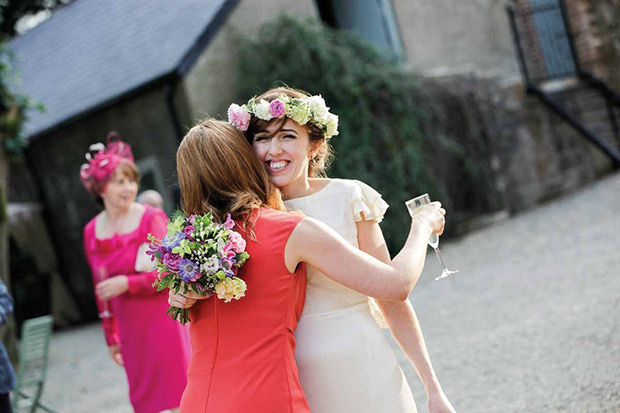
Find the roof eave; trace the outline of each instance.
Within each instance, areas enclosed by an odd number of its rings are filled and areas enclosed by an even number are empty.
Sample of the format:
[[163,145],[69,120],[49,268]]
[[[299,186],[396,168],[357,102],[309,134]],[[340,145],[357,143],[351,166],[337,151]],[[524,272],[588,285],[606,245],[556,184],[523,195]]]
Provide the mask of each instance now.
[[84,119],[96,113],[122,102],[159,87],[175,82],[180,78],[189,72],[199,57],[219,30],[231,12],[238,4],[240,0],[227,0],[213,18],[195,42],[172,70],[156,78],[152,79],[129,90],[75,114],[61,121],[50,127],[32,133],[26,136],[31,142],[53,133],[71,124]]

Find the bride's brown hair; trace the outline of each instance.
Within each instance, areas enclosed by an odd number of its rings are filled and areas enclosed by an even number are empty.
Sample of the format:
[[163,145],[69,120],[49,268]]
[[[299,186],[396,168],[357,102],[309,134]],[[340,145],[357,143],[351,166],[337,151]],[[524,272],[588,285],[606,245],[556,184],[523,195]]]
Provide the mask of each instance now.
[[253,210],[262,207],[285,210],[279,190],[271,182],[261,162],[257,159],[251,146],[240,131],[226,122],[210,119],[206,119],[189,130],[179,146],[177,153],[177,171],[181,194],[181,204],[183,212],[188,215],[195,214],[204,214],[211,211],[216,219],[223,221],[229,212],[234,219],[240,219],[246,224]]
[[[308,177],[327,177],[325,170],[329,167],[334,157],[334,152],[332,147],[324,136],[323,132],[318,126],[308,123],[304,126],[308,132],[311,144],[314,149],[314,156],[309,160]],[[292,99],[296,98],[300,99],[312,96],[307,92],[291,88],[286,86],[283,86],[270,89],[255,98],[256,101],[264,100],[271,102],[283,95],[287,96]],[[288,118],[274,119],[266,121],[253,116],[252,117],[245,135],[248,142],[252,143],[254,139],[254,135],[266,129],[271,123],[278,123],[277,129],[272,133],[275,134],[281,129]]]

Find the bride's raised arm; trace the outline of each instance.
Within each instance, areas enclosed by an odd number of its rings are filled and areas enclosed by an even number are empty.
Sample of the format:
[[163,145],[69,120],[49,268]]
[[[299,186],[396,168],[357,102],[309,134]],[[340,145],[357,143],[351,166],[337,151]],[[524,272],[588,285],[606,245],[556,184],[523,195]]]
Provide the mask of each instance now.
[[325,224],[312,218],[304,218],[297,226],[290,236],[285,249],[285,262],[290,272],[302,261],[311,264],[328,277],[345,286],[368,296],[387,301],[405,301],[418,280],[423,269],[429,237],[434,233],[442,234],[445,221],[445,211],[439,202],[433,202],[416,215],[412,223],[406,243],[389,265],[354,247],[336,232]]

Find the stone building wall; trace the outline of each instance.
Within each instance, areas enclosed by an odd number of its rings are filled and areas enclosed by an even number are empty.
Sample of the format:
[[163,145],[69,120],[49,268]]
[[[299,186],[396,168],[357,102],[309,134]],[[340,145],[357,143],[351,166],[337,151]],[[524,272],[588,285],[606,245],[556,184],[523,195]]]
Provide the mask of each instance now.
[[282,12],[301,17],[318,18],[318,13],[313,0],[299,0],[295,1],[277,0],[266,2],[258,2],[251,0],[241,0],[211,41],[207,48],[182,82],[189,104],[191,123],[207,116],[226,116],[226,109],[234,99],[236,70],[238,59],[238,43],[240,38],[255,33],[262,24],[272,19]]
[[521,83],[504,84],[494,78],[466,77],[460,76],[440,79],[439,82],[466,100],[468,116],[486,138],[491,156],[490,163],[494,172],[495,185],[502,197],[505,209],[514,212],[530,208],[542,202],[572,191],[594,181],[599,176],[611,170],[611,163],[599,150],[587,141],[562,120],[548,110],[536,99],[525,94]]
[[505,78],[519,77],[519,70],[513,47],[508,20],[505,9],[506,0],[482,0],[470,1],[446,0],[427,1],[423,0],[392,0],[393,7],[402,39],[404,52],[409,65],[418,73],[438,74],[471,71],[469,72],[490,73]]

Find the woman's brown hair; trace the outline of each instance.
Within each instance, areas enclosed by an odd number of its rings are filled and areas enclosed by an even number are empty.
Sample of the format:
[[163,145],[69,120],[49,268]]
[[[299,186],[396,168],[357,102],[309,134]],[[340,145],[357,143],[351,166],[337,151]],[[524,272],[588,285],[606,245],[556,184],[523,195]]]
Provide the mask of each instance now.
[[[326,177],[325,169],[329,166],[333,158],[333,150],[331,146],[325,138],[322,130],[317,126],[308,122],[304,127],[307,129],[312,147],[315,151],[314,156],[309,160],[308,177]],[[286,87],[276,87],[268,90],[262,94],[256,97],[256,101],[263,99],[270,102],[283,95],[293,98],[305,98],[311,96],[307,92]],[[277,119],[266,121],[253,116],[245,133],[246,138],[251,145],[253,143],[254,135],[265,130],[270,123],[275,122],[280,122],[277,128],[273,133],[275,134],[282,128],[287,118]]]
[[262,207],[285,210],[279,190],[271,182],[262,164],[257,158],[242,133],[233,126],[225,122],[211,119],[207,119],[190,129],[182,141],[177,152],[177,171],[181,194],[181,206],[185,214],[204,214],[211,211],[216,219],[223,221],[229,212],[233,219],[241,219],[246,223],[254,209]]

